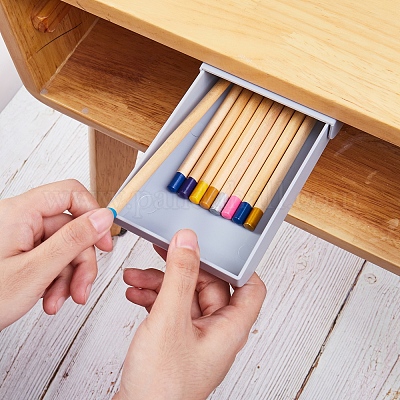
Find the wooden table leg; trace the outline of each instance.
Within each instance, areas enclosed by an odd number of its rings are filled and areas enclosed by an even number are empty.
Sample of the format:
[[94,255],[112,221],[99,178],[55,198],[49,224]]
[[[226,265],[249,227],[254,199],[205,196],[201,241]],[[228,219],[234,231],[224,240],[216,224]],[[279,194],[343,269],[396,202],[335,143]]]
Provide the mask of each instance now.
[[[92,128],[89,128],[89,146],[90,168],[90,183],[91,191],[97,199],[101,207],[107,206],[111,199],[122,184],[135,165],[138,152],[137,150]],[[112,228],[112,235],[119,235],[121,228],[114,224]]]

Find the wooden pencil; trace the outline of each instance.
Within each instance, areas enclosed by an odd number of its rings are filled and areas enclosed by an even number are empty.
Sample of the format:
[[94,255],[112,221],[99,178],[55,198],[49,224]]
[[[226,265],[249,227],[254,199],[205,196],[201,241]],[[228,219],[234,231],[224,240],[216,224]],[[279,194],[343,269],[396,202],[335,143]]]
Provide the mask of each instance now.
[[243,224],[257,200],[282,157],[305,117],[305,115],[296,111],[285,128],[276,144],[261,168],[256,178],[250,186],[248,191],[244,197],[241,204],[232,219],[236,223]]
[[147,181],[150,177],[159,167],[172,152],[185,136],[199,121],[210,108],[225,91],[231,83],[223,79],[219,79],[217,82],[190,113],[182,123],[171,134],[151,157],[121,191],[118,195],[114,197],[108,206],[115,216],[120,212]]
[[313,128],[316,121],[310,117],[306,117],[276,168],[260,194],[252,210],[244,223],[244,227],[249,230],[253,231],[256,227],[277,191],[282,182]]
[[266,138],[260,147],[247,169],[238,183],[224,208],[220,215],[227,219],[232,219],[236,211],[249,188],[255,179],[265,160],[271,152],[294,112],[291,108],[282,106],[277,103],[277,108],[281,107],[281,111],[278,117],[275,121]]
[[[256,132],[239,158],[236,164],[228,175],[210,209],[210,212],[219,215],[225,206],[229,198],[245,172],[251,164],[252,161],[265,140],[275,122],[284,106],[278,103],[273,103],[273,104],[258,127]],[[212,186],[215,185],[213,180]]]
[[233,85],[226,97],[213,116],[188,154],[178,169],[175,175],[167,187],[172,192],[177,192],[184,181],[187,177],[208,144],[230,110],[242,91],[242,87],[235,85]]
[[[203,189],[207,187],[207,189],[223,163],[240,137],[243,133],[245,128],[261,102],[263,97],[259,94],[253,93],[253,95],[240,115],[222,144],[220,148],[216,149],[213,157],[210,163],[204,172],[198,184],[193,192],[200,197],[196,189],[199,187]],[[203,200],[206,190],[201,194],[200,206],[207,209],[211,206],[212,202],[207,201],[208,197]],[[192,200],[192,194],[189,199]]]
[[[208,204],[213,204],[214,201],[225,182],[247,147],[254,137],[261,123],[265,117],[273,102],[271,99],[264,98],[261,102],[240,136],[227,157],[221,166],[203,197],[202,202],[205,196],[206,197]],[[207,199],[207,193],[210,192],[211,194]],[[214,212],[211,206],[210,211]]]
[[238,98],[217,130],[203,152],[190,172],[189,175],[183,183],[178,191],[178,195],[183,198],[189,198],[189,197],[199,181],[203,173],[209,164],[217,148],[219,148],[228,134],[230,130],[243,110],[253,93],[247,89],[243,89]]

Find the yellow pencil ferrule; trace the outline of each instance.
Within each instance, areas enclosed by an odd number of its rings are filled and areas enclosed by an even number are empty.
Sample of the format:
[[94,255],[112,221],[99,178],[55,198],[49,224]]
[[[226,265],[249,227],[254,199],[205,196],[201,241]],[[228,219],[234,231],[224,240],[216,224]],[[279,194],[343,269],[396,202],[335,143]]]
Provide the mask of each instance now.
[[243,225],[244,227],[245,228],[251,231],[254,231],[256,227],[263,215],[263,213],[261,209],[254,207],[251,211]]
[[200,202],[200,206],[203,208],[209,210],[212,205],[219,192],[217,189],[212,186],[209,186],[202,198]]
[[189,199],[192,203],[197,204],[199,204],[201,200],[209,185],[205,182],[200,180],[189,197]]

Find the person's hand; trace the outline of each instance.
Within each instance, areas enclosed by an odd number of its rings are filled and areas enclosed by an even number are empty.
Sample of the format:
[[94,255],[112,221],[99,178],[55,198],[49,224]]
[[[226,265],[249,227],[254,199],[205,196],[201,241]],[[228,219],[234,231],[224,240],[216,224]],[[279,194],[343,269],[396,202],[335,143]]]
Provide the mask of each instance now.
[[[42,296],[45,313],[55,314],[70,295],[76,303],[85,304],[89,295],[92,284],[97,274],[97,265],[94,245],[105,251],[112,250],[112,241],[109,230],[113,222],[113,215],[110,210],[100,209],[96,199],[76,180],[68,180],[36,188],[16,197],[0,200],[0,224],[2,232],[2,238],[0,242],[0,330],[17,320],[33,307]],[[71,214],[65,214],[66,209]]]
[[237,354],[246,342],[251,328],[257,317],[266,294],[266,287],[255,273],[242,288],[235,288],[232,295],[228,284],[202,270],[199,271],[199,250],[196,236],[191,230],[181,230],[173,237],[168,251],[165,273],[154,269],[145,270],[127,269],[124,273],[124,281],[133,287],[127,289],[126,295],[129,300],[145,307],[150,313],[139,327],[133,339],[124,364],[120,390],[114,398],[119,400],[132,399],[204,399],[220,384],[234,361]]

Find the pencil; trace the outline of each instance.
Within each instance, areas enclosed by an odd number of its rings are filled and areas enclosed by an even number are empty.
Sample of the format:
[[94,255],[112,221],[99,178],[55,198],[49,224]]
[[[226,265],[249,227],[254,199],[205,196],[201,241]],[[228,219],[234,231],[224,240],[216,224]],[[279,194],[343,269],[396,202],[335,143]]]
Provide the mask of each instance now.
[[246,220],[243,226],[247,229],[253,231],[256,227],[282,182],[309,135],[316,122],[313,118],[307,116],[294,138],[270,178],[257,200],[252,210]]
[[[243,198],[259,172],[266,159],[274,147],[276,143],[286,126],[294,112],[291,108],[281,106],[281,111],[278,117],[275,121],[266,138],[260,147],[250,164],[235,188],[227,203],[221,213],[221,216],[227,219],[232,219],[237,209],[241,204]],[[278,108],[281,105],[277,105]]]
[[[232,170],[235,166],[246,148],[254,137],[260,125],[273,102],[269,99],[264,98],[261,102],[240,136],[210,184],[200,203],[204,208],[204,201],[211,205],[215,200],[216,197]],[[209,207],[211,212],[215,212]]]
[[237,211],[232,219],[233,222],[243,224],[262,191],[282,157],[305,117],[305,115],[299,112],[295,112],[279,138],[276,144],[261,168],[256,178],[251,185]]
[[194,188],[195,188],[203,173],[209,164],[212,158],[215,153],[215,149],[219,148],[232,127],[249,100],[252,94],[252,92],[246,89],[243,89],[238,98],[219,127],[211,140],[207,145],[205,149],[185,180],[178,191],[179,196],[186,199],[190,196]]
[[217,110],[186,157],[178,169],[175,175],[167,187],[170,192],[177,192],[199,158],[217,130],[242,91],[241,86],[234,85],[230,90],[227,96]]
[[198,122],[202,117],[225,91],[231,83],[220,78],[217,82],[189,114],[183,122],[171,134],[151,157],[121,191],[118,195],[114,197],[108,206],[113,213],[115,218],[119,212],[120,212],[147,181],[151,176],[172,152],[185,136]]
[[216,151],[212,160],[203,174],[199,182],[194,191],[195,192],[198,186],[202,188],[203,191],[199,205],[208,210],[212,203],[208,200],[214,195],[208,191],[207,196],[205,196],[206,191],[204,188],[208,189],[209,185],[217,174],[221,166],[243,133],[249,121],[257,109],[262,100],[262,96],[258,94],[254,93],[244,109],[233,126],[220,148]]
[[[229,174],[212,205],[209,211],[214,214],[219,215],[225,206],[229,198],[245,172],[248,168],[260,147],[264,141],[284,106],[278,103],[274,103],[268,111],[260,125],[258,127],[256,132],[242,154],[234,167]],[[215,186],[213,182],[211,186]]]

